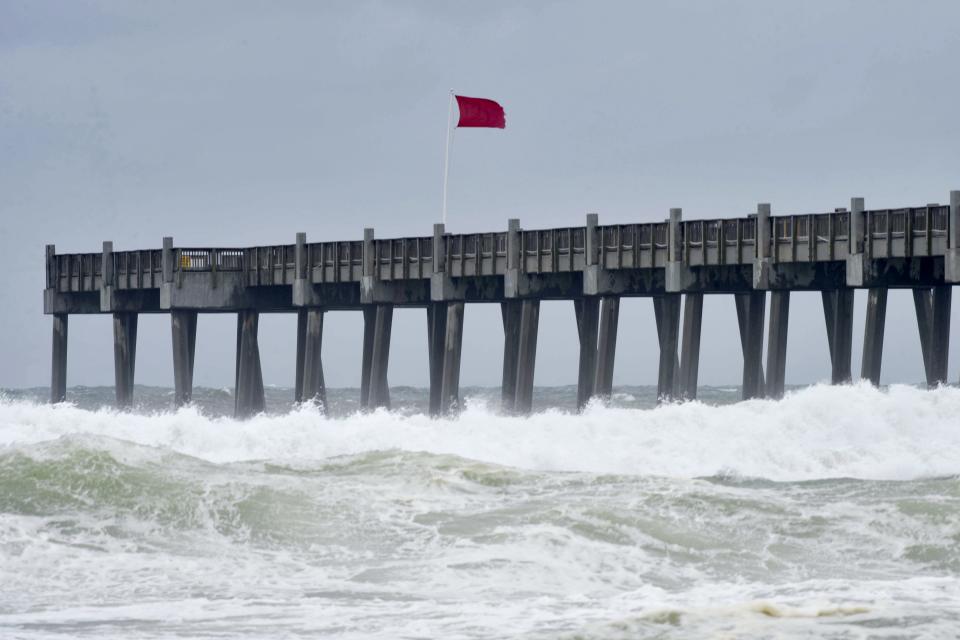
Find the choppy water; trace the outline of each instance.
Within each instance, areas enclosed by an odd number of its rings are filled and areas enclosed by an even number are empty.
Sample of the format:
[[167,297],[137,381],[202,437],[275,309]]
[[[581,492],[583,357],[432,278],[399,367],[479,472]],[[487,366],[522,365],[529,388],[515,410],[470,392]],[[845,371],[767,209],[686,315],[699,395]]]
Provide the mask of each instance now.
[[457,421],[424,418],[422,390],[394,389],[395,412],[354,413],[351,392],[332,392],[333,419],[324,418],[311,406],[287,411],[289,390],[270,390],[271,413],[241,423],[225,417],[233,403],[227,392],[198,389],[197,406],[169,413],[169,390],[138,388],[142,407],[131,414],[96,408],[110,401],[112,389],[70,390],[78,405],[47,406],[32,400],[40,391],[8,392],[0,402],[0,638],[284,637],[415,638],[956,638],[960,620],[960,389],[817,387],[795,390],[782,401],[735,402],[737,389],[707,389],[706,402],[653,408],[650,389],[624,389],[609,407],[595,406],[579,417],[566,411],[570,389],[538,389],[541,411],[529,418],[499,416],[494,410],[496,391],[472,390],[468,409]]

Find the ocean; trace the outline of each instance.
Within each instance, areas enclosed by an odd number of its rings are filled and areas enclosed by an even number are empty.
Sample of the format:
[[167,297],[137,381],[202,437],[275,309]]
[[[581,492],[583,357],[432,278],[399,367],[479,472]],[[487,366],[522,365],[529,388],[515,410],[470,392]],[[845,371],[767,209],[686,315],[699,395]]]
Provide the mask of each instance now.
[[702,388],[700,402],[657,406],[651,387],[618,388],[609,404],[573,412],[574,388],[536,388],[533,416],[500,416],[497,389],[465,389],[466,409],[457,419],[432,420],[424,415],[428,395],[424,389],[393,388],[393,411],[358,412],[356,390],[330,390],[330,418],[311,405],[291,406],[291,389],[267,389],[268,413],[243,421],[233,420],[230,390],[197,389],[193,406],[171,411],[172,390],[137,386],[137,407],[128,413],[112,410],[113,388],[71,388],[71,405],[44,405],[45,388],[0,392],[0,638],[532,638],[605,639],[670,638],[957,638],[960,625],[960,389],[896,386],[880,389],[862,385],[793,388],[783,400],[738,401],[738,388]]

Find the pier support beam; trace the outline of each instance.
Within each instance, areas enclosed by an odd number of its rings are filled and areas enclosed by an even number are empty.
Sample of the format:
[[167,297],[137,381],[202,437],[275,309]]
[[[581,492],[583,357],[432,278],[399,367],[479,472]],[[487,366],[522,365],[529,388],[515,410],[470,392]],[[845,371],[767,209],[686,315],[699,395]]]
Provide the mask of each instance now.
[[464,302],[446,302],[446,318],[445,337],[443,347],[443,365],[441,389],[441,406],[445,414],[454,414],[460,410],[459,385],[464,307]]
[[764,393],[765,384],[762,358],[766,300],[766,292],[761,290],[740,294],[735,294],[735,298],[744,364],[743,366],[742,393],[743,400],[762,397]]
[[322,343],[324,310],[317,308],[309,308],[302,312],[305,316],[305,322],[303,340],[303,353],[298,355],[298,360],[302,359],[302,370],[300,374],[302,382],[301,393],[301,401],[315,401],[320,403],[326,413],[326,393],[321,354],[322,350]]
[[52,341],[51,397],[51,403],[59,403],[65,401],[66,395],[67,356],[68,334],[68,314],[58,314],[53,314]]
[[678,366],[677,356],[681,299],[680,294],[669,294],[654,297],[654,305],[660,349],[658,381],[658,401],[668,401],[677,398]]
[[197,311],[172,310],[171,315],[171,322],[173,353],[174,385],[174,403],[177,408],[190,402],[192,397],[197,321]]
[[258,342],[258,326],[259,312],[252,310],[246,310],[238,312],[237,344],[237,364],[235,398],[235,416],[239,418],[249,417],[263,411],[265,407],[264,391]]
[[430,415],[434,417],[442,415],[444,408],[442,400],[442,384],[444,367],[447,307],[447,302],[430,302],[427,307],[428,347],[430,390],[430,403],[429,407]]
[[121,408],[129,407],[132,403],[134,383],[138,314],[130,312],[118,312],[113,314],[115,385],[116,405]]
[[586,296],[574,300],[580,348],[579,357],[577,403],[578,410],[582,410],[587,404],[593,395],[595,387],[599,317],[600,299],[594,296]]
[[952,290],[950,285],[923,289],[913,289],[913,293],[927,384],[930,389],[947,381],[947,374],[949,347],[949,330]]
[[539,317],[540,300],[536,299],[525,299],[522,304],[518,350],[517,374],[516,379],[515,411],[522,414],[530,413],[532,406],[532,401]]
[[861,374],[861,378],[869,380],[873,385],[878,386],[880,381],[885,321],[888,291],[886,286],[868,289]]
[[680,367],[680,382],[679,393],[683,399],[692,400],[697,398],[699,357],[702,320],[703,294],[697,293],[689,293],[684,296]]
[[390,407],[390,401],[389,386],[387,377],[392,324],[393,304],[377,304],[376,310],[372,351],[368,402],[367,406],[371,408]]
[[843,288],[830,291],[823,291],[822,296],[832,369],[831,380],[832,384],[843,384],[848,383],[852,380],[851,366],[854,288]]
[[766,396],[771,398],[778,399],[783,397],[785,384],[785,371],[789,314],[790,290],[776,290],[771,292],[770,301],[770,315],[767,354],[766,379]]
[[509,413],[514,411],[516,407],[517,373],[518,367],[520,330],[523,300],[513,299],[501,303],[501,310],[504,333],[504,343],[502,371],[501,400],[501,407],[503,411]]
[[597,346],[596,372],[595,376],[594,395],[606,399],[611,398],[618,323],[620,298],[616,296],[604,296],[601,300]]

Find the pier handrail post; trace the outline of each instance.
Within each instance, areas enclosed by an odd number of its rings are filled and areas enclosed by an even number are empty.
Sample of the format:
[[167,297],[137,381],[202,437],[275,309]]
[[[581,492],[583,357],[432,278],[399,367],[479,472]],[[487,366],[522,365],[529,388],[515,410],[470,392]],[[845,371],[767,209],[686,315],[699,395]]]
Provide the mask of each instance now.
[[522,260],[520,242],[520,221],[516,218],[512,218],[508,220],[507,242],[507,270],[516,270],[520,269]]
[[766,290],[770,288],[772,265],[770,249],[770,221],[771,205],[767,203],[758,203],[755,220],[754,235],[753,287],[758,290]]
[[54,244],[47,244],[45,248],[46,262],[47,289],[57,289],[59,285],[59,275],[57,271],[56,249]]
[[865,246],[869,248],[869,243],[865,243],[865,226],[864,199],[860,197],[853,197],[850,201],[847,233],[848,237],[848,255],[846,261],[846,283],[848,287],[859,287],[864,285],[867,268],[865,252]]
[[960,190],[952,190],[950,193],[949,217],[948,226],[949,230],[948,241],[948,246],[953,249],[960,249]]
[[681,292],[691,278],[685,263],[687,259],[687,252],[682,249],[681,231],[682,219],[682,208],[671,208],[668,220],[668,240],[667,261],[665,271],[665,290],[672,293]]
[[297,232],[296,236],[294,257],[295,265],[295,279],[305,279],[307,275],[306,246],[306,232]]
[[588,213],[586,217],[586,226],[584,244],[585,263],[590,266],[598,264],[598,251],[599,245],[597,236],[598,220],[598,213]]
[[114,285],[114,267],[112,258],[113,246],[112,241],[104,241],[102,247],[101,280],[101,287],[104,288]]
[[376,249],[373,228],[365,228],[363,233],[362,276],[375,277],[376,271],[376,262],[377,258],[376,253]]
[[850,200],[849,226],[848,229],[849,251],[852,254],[859,254],[864,252],[865,240],[864,198],[860,197],[855,197]]
[[174,266],[173,243],[173,238],[168,236],[163,238],[162,245],[162,274],[164,283],[172,283],[173,281]]
[[445,273],[445,263],[446,259],[444,238],[445,234],[445,225],[442,223],[435,223],[433,226],[433,273]]
[[763,260],[769,258],[770,220],[771,205],[768,203],[759,203],[757,206],[757,218],[755,234],[755,255],[758,260]]
[[680,243],[680,226],[682,218],[682,208],[671,208],[668,223],[668,262],[677,262],[681,260]]
[[945,257],[945,281],[949,283],[960,283],[960,190],[951,190],[949,201],[948,234],[948,246]]

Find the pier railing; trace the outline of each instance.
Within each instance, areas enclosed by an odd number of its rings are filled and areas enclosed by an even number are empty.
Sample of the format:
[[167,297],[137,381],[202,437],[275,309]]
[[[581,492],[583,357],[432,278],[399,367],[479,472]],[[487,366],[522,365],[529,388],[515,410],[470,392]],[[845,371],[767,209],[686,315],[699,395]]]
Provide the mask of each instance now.
[[[597,264],[606,269],[663,268],[669,259],[670,222],[519,230],[517,239],[518,269],[530,274],[581,271],[587,264]],[[950,208],[944,204],[919,207],[863,211],[862,237],[856,239],[866,255],[877,258],[943,255],[946,251]],[[771,216],[765,254],[775,262],[843,261],[850,252],[850,211],[839,210],[829,213]],[[296,244],[240,248],[173,248],[172,273],[209,272],[242,272],[247,286],[291,285],[296,278]],[[680,221],[676,238],[681,262],[691,267],[749,263],[758,256],[756,216],[735,218]],[[437,270],[455,278],[503,275],[508,269],[509,232],[445,234],[440,240],[444,260]],[[385,281],[429,278],[434,269],[435,237],[427,236],[373,240],[373,277]],[[358,282],[363,275],[364,241],[309,242],[305,247],[305,272],[300,276],[313,283]],[[47,262],[47,287],[60,292],[96,291],[103,286],[103,260],[106,252],[49,255]],[[110,252],[107,284],[120,289],[158,289],[163,278],[162,249]],[[597,234],[593,243],[586,242],[589,233]],[[594,255],[588,255],[588,245],[593,247]]]

